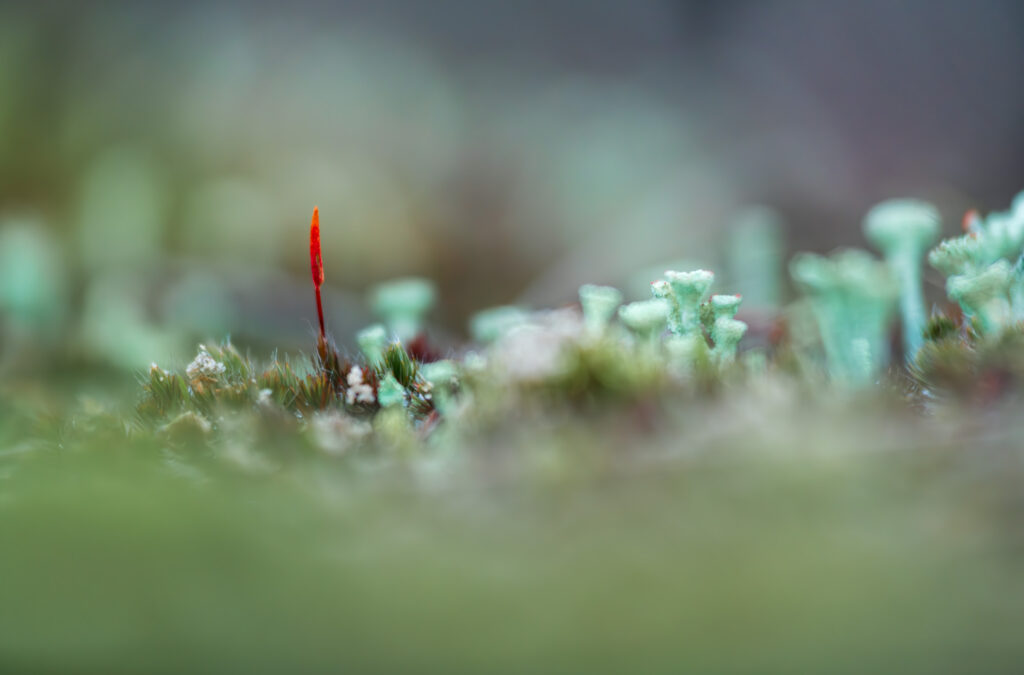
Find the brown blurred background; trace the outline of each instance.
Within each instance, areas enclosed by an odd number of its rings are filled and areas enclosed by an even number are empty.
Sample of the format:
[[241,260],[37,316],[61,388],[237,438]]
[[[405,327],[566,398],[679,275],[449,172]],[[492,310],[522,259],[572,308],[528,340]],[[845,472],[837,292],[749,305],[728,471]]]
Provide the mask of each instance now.
[[195,339],[227,335],[252,346],[306,347],[315,315],[308,280],[306,237],[313,205],[321,207],[329,321],[343,344],[369,319],[363,298],[371,283],[412,273],[437,280],[442,299],[433,330],[445,339],[462,335],[467,315],[494,303],[555,304],[570,302],[582,281],[607,282],[643,294],[644,271],[677,260],[722,268],[731,224],[747,205],[767,204],[783,214],[789,250],[862,244],[859,221],[871,203],[903,194],[936,200],[952,233],[963,210],[1003,208],[1024,184],[1023,4],[1014,1],[868,0],[862,2],[602,0],[498,2],[363,0],[338,3],[40,3],[0,6],[0,369],[33,369],[57,354],[73,362],[134,368],[186,359]]

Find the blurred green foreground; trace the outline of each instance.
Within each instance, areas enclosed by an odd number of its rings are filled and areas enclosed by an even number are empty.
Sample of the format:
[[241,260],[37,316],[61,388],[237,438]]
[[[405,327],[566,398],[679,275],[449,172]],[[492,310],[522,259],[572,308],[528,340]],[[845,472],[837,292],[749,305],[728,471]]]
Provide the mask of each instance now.
[[716,400],[679,400],[661,409],[569,416],[521,411],[499,429],[449,446],[368,450],[340,459],[315,450],[304,435],[265,436],[252,446],[132,437],[115,415],[86,410],[57,423],[5,401],[0,426],[0,673],[223,672],[611,672],[1016,672],[1023,654],[1024,582],[1019,523],[1024,472],[1012,409],[996,412],[1006,436],[984,436],[982,421],[965,416],[921,419],[882,400],[825,398],[766,381],[769,391],[728,392]]

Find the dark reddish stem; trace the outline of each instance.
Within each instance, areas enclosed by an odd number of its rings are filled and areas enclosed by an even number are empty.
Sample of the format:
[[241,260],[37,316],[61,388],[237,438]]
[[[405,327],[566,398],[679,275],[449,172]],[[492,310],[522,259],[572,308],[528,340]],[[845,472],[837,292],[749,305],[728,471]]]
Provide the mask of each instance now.
[[322,308],[320,288],[316,287],[316,297],[317,311],[321,338],[325,338],[325,328],[323,312]]
[[326,333],[321,298],[321,286],[324,280],[324,276],[321,252],[319,218],[318,207],[314,207],[310,231],[310,254],[312,277],[314,284],[319,325],[321,339],[326,339]]

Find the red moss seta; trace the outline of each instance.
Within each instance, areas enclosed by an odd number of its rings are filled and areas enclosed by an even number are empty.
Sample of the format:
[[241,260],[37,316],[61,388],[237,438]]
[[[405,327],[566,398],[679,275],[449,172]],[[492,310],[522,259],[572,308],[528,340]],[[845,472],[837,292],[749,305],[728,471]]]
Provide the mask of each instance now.
[[962,228],[965,233],[973,235],[976,235],[980,227],[980,215],[979,211],[975,209],[971,209],[966,212],[962,221]]
[[320,289],[324,280],[324,276],[321,252],[319,218],[318,207],[314,207],[310,231],[310,256],[312,277],[314,285],[320,332],[320,336],[323,340],[326,336]]

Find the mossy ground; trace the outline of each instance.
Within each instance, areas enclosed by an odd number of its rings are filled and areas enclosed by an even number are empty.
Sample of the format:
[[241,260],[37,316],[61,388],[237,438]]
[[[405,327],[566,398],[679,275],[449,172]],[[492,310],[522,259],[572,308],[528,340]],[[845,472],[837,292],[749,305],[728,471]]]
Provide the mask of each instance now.
[[13,389],[4,388],[0,444],[0,669],[6,672],[646,672],[1013,672],[1024,656],[1018,633],[1024,614],[1024,552],[1020,531],[1024,478],[1017,404],[1006,397],[985,405],[937,403],[922,414],[895,388],[843,394],[782,373],[770,373],[708,391],[667,391],[656,397],[554,404],[542,397],[482,416],[483,422],[411,439],[394,420],[374,421],[373,441],[326,453],[310,425],[265,426],[246,410],[227,415],[213,434],[144,433],[123,420],[126,406],[76,402],[60,415],[46,416]]

